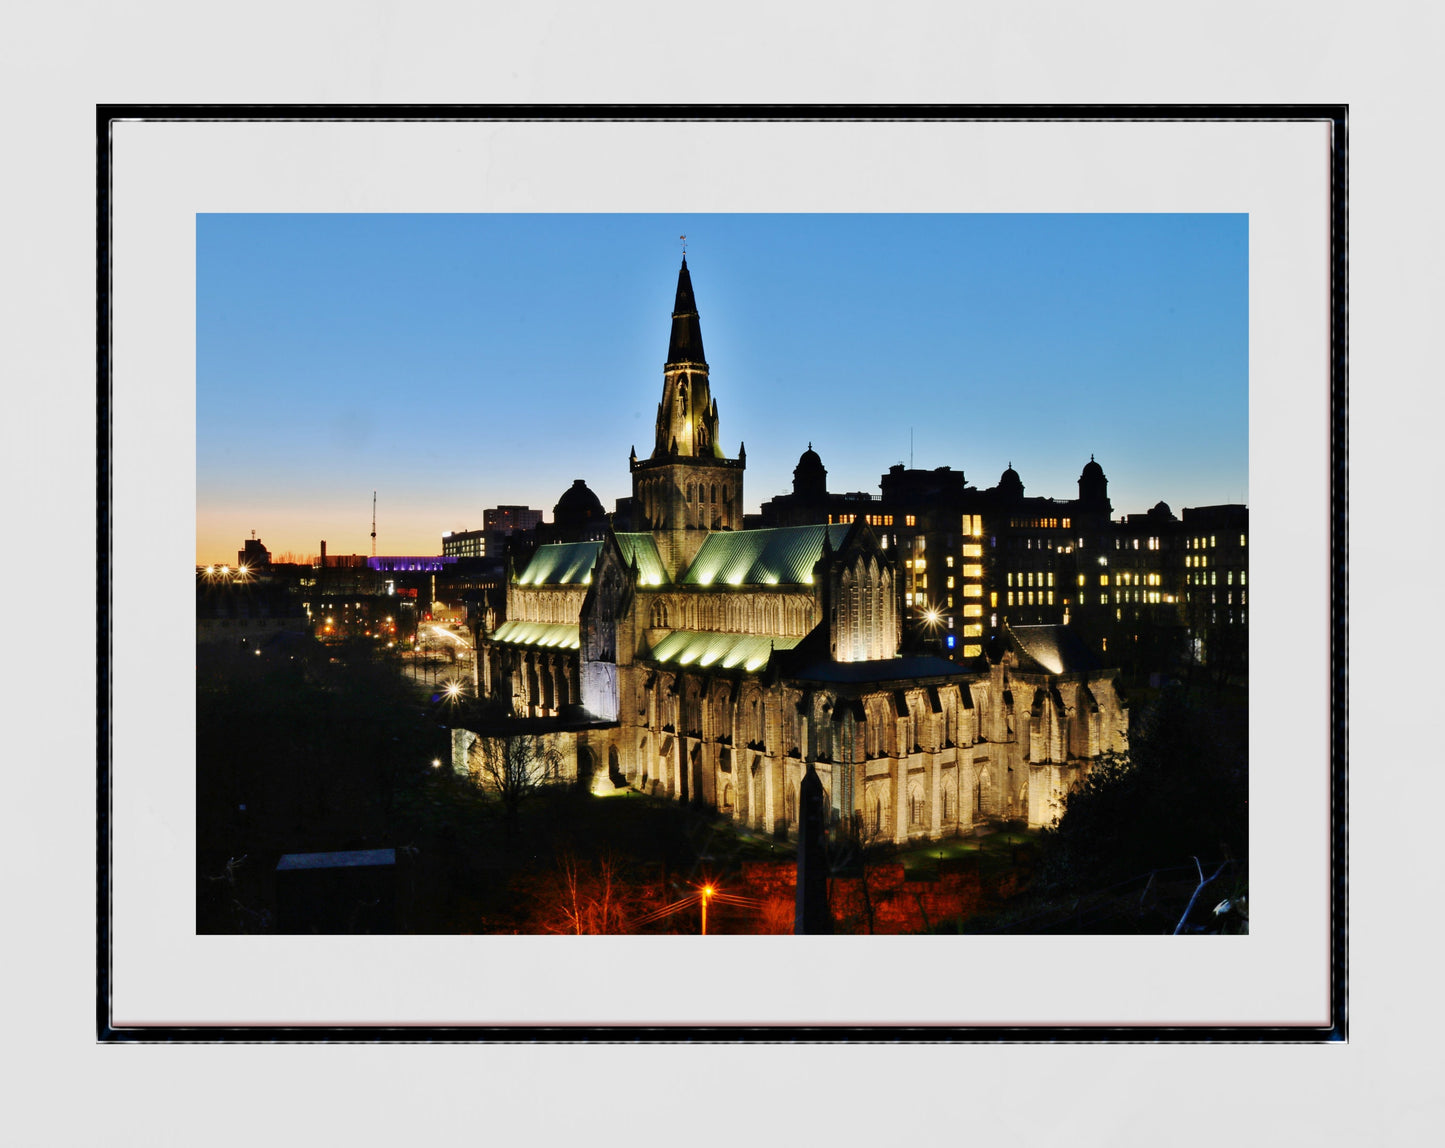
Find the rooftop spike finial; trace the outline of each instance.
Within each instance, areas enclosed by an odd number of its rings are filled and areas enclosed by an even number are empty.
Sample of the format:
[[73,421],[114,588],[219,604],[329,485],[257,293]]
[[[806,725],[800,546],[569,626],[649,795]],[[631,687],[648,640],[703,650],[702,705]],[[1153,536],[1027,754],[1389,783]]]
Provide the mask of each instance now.
[[683,260],[685,263],[686,251],[686,242],[687,238],[685,234],[679,236],[682,246],[682,252]]

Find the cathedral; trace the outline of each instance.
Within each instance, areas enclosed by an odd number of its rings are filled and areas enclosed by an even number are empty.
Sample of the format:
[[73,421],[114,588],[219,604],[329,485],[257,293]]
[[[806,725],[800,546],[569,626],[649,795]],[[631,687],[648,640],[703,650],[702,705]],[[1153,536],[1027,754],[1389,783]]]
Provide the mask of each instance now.
[[[976,656],[959,663],[931,653],[903,653],[904,582],[893,554],[863,514],[841,523],[743,528],[744,448],[729,458],[723,447],[686,257],[680,269],[652,450],[645,459],[632,452],[630,521],[617,520],[589,540],[540,544],[522,569],[508,571],[504,609],[488,613],[478,643],[478,694],[552,740],[567,765],[599,792],[621,787],[707,805],[753,829],[784,836],[797,831],[800,785],[810,770],[820,779],[833,824],[846,823],[866,839],[897,842],[946,836],[994,819],[1052,824],[1066,795],[1101,754],[1124,749],[1128,715],[1109,670],[1068,625],[1008,625]],[[453,768],[474,774],[483,731],[453,730]]]

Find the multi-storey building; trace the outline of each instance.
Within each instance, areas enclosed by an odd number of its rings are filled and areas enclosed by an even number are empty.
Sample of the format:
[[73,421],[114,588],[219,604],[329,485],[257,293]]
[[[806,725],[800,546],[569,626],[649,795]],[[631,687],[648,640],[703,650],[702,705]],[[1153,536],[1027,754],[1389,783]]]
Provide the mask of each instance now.
[[534,530],[543,518],[543,511],[524,506],[504,505],[484,510],[484,529],[504,535]]
[[[1212,627],[1245,626],[1246,566],[1241,538],[1247,537],[1247,507],[1185,508],[1183,523],[1161,502],[1148,512],[1112,519],[1106,473],[1092,456],[1080,474],[1078,498],[1026,497],[1022,480],[1010,463],[995,486],[980,491],[950,466],[920,471],[896,465],[880,478],[881,499],[827,493],[821,459],[813,466],[809,451],[802,460],[818,478],[803,498],[795,476],[795,493],[764,504],[766,513],[793,522],[848,523],[861,518],[875,528],[901,564],[905,643],[909,648],[933,650],[958,662],[978,656],[1004,626],[1070,624],[1086,641],[1133,669],[1162,669],[1184,652],[1186,639],[1193,639],[1196,657],[1207,657],[1205,634]],[[1212,557],[1204,552],[1213,537],[1219,546]]]
[[448,532],[442,536],[442,554],[448,557],[471,560],[489,557],[494,551],[493,530],[483,530],[467,530]]

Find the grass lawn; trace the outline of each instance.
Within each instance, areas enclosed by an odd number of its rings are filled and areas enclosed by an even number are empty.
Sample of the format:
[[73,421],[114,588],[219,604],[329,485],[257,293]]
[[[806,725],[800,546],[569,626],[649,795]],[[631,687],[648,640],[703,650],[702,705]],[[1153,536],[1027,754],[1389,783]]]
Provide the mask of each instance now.
[[1011,825],[976,836],[959,836],[931,842],[921,842],[898,847],[897,856],[909,874],[921,877],[935,875],[940,861],[976,860],[984,870],[1014,866],[1021,853],[1026,852],[1031,856],[1038,838],[1038,831],[1025,829],[1020,825]]

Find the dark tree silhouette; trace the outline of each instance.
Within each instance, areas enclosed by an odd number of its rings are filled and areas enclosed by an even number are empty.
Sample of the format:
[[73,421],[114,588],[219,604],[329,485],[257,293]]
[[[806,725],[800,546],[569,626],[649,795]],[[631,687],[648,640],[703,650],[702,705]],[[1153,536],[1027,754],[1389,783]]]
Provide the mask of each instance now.
[[479,736],[470,749],[469,770],[484,790],[495,794],[503,806],[509,836],[517,831],[521,804],[544,787],[556,784],[561,780],[561,755],[542,736],[517,733]]

